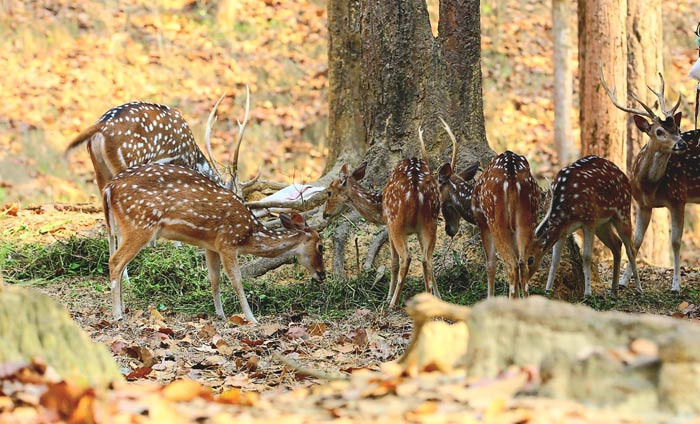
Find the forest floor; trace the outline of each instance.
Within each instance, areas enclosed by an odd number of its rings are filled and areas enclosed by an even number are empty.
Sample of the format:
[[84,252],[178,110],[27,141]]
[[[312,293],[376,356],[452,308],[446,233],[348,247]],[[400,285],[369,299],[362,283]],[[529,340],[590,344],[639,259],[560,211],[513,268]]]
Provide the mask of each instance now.
[[[257,280],[245,282],[248,296],[261,325],[250,325],[237,313],[224,320],[215,318],[202,255],[195,249],[162,243],[141,253],[131,266],[131,283],[125,284],[126,318],[118,323],[111,320],[111,299],[107,275],[107,255],[100,213],[95,212],[96,206],[72,206],[70,212],[61,205],[49,205],[0,216],[0,266],[7,282],[39,289],[65,304],[72,317],[92,338],[109,347],[127,379],[166,382],[185,377],[195,379],[218,393],[232,387],[259,392],[275,388],[292,388],[314,383],[300,375],[286,372],[283,364],[271,357],[274,352],[281,352],[307,367],[332,372],[341,372],[361,368],[376,370],[385,362],[399,357],[410,339],[411,322],[402,310],[390,311],[383,307],[387,278],[376,278],[374,273],[351,275],[347,282],[331,278],[324,283],[310,282],[308,275],[298,264],[286,265]],[[609,295],[610,263],[604,260],[598,267],[601,282],[593,283],[594,296],[585,302],[595,309],[659,314],[694,320],[700,316],[700,268],[682,267],[683,287],[680,296],[669,293],[672,270],[642,265],[640,269],[644,287],[644,294],[628,287],[617,296]],[[471,304],[485,297],[485,276],[481,254],[437,248],[435,259],[438,283],[445,299],[458,303]],[[420,266],[412,266],[410,280],[404,292],[404,300],[421,290]],[[225,311],[240,310],[229,284],[223,283]],[[358,230],[363,249],[373,234],[366,225]],[[543,294],[542,281],[535,281],[531,291],[536,294]],[[349,270],[353,269],[354,253],[348,252]],[[498,291],[505,292],[505,285],[499,274]],[[377,260],[379,266],[387,260],[384,251]],[[326,251],[331,253],[330,239],[326,236]],[[332,258],[325,257],[329,267]]]

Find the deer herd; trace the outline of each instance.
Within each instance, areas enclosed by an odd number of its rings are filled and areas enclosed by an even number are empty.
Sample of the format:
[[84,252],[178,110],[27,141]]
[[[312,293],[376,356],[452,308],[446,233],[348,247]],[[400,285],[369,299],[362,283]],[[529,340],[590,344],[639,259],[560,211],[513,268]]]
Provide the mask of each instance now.
[[[601,76],[601,84],[616,107],[633,115],[636,126],[650,138],[640,151],[628,176],[611,161],[597,156],[584,156],[559,171],[549,189],[541,189],[533,176],[526,158],[510,151],[499,154],[481,171],[478,163],[469,164],[457,172],[457,141],[448,124],[439,118],[452,143],[452,159],[432,173],[420,126],[417,133],[422,157],[403,159],[397,164],[380,192],[368,189],[361,184],[368,164],[364,163],[351,172],[346,163],[328,187],[323,218],[337,216],[347,203],[369,222],[387,226],[391,258],[391,274],[387,302],[392,307],[398,305],[411,260],[407,235],[416,234],[420,245],[425,290],[439,297],[432,261],[441,210],[447,235],[453,237],[458,231],[461,218],[479,228],[485,254],[489,297],[495,295],[496,253],[504,262],[509,282],[509,297],[528,296],[530,279],[538,269],[545,253],[552,249],[552,260],[545,290],[551,291],[567,235],[581,228],[583,235],[583,266],[586,296],[591,296],[590,273],[594,234],[613,254],[612,293],[634,278],[638,290],[643,289],[634,259],[649,224],[652,208],[666,207],[671,213],[674,270],[671,291],[680,291],[679,251],[683,229],[685,203],[700,203],[700,131],[680,132],[680,98],[670,110],[665,107],[663,76],[660,91],[651,90],[657,98],[661,115],[632,94],[642,110],[620,104]],[[325,278],[322,238],[299,213],[280,213],[281,230],[270,229],[243,203],[243,189],[255,181],[240,183],[237,173],[238,154],[249,111],[249,91],[227,179],[217,165],[211,152],[210,136],[220,98],[207,119],[205,137],[208,159],[197,146],[190,128],[177,110],[158,104],[134,102],[112,108],[71,142],[68,151],[86,142],[102,198],[110,250],[109,267],[114,319],[122,319],[125,309],[120,285],[128,263],[149,243],[159,237],[203,247],[217,316],[224,317],[219,288],[221,266],[233,285],[245,317],[256,323],[243,288],[238,254],[250,254],[269,258],[292,253],[317,281]],[[635,234],[632,244],[631,199],[637,201]],[[620,280],[621,249],[624,244],[629,263]]]

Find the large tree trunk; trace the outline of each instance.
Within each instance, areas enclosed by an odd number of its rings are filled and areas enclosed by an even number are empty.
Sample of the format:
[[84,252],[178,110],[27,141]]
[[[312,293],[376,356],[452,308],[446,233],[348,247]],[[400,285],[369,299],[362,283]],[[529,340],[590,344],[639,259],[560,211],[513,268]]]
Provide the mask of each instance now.
[[560,166],[567,164],[572,154],[571,131],[572,92],[573,78],[571,67],[571,55],[570,51],[571,45],[570,28],[570,2],[566,0],[552,0],[552,13],[554,46],[553,51],[554,75],[554,140]]
[[601,67],[608,83],[616,87],[617,99],[627,99],[627,45],[626,32],[627,0],[587,0],[578,2],[579,22],[580,112],[581,144],[583,155],[593,154],[606,158],[614,162],[624,171],[626,167],[626,139],[627,133],[626,116],[612,104],[600,82]]
[[[646,85],[656,86],[658,82],[658,72],[663,71],[663,53],[661,0],[628,0],[627,23],[628,75],[628,93],[634,93],[643,100],[649,93]],[[669,211],[665,208],[658,208],[653,210],[652,220],[637,257],[656,266],[670,266]],[[642,146],[649,141],[648,137],[638,130],[631,117],[628,115],[627,158],[627,166],[630,170],[634,159]],[[636,107],[632,98],[628,96],[628,105]],[[635,210],[637,205],[632,205]]]
[[342,163],[358,164],[364,157],[368,162],[367,178],[371,184],[382,184],[396,162],[402,158],[419,155],[418,128],[422,126],[433,168],[450,157],[451,147],[450,140],[437,119],[440,115],[449,123],[459,142],[458,170],[472,160],[484,160],[492,155],[485,136],[481,86],[480,53],[480,15],[479,2],[475,0],[441,0],[437,38],[433,37],[425,0],[400,0],[388,2],[365,0],[330,0],[328,5],[330,47],[329,52],[330,107],[329,126],[330,147],[327,171]]

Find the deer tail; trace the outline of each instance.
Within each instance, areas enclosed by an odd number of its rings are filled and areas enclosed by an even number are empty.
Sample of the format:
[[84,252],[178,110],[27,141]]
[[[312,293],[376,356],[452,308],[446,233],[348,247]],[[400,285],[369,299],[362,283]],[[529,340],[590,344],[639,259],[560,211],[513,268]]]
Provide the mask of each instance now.
[[67,157],[71,151],[84,143],[90,139],[94,134],[100,130],[100,126],[96,124],[85,130],[75,137],[67,147],[64,153],[64,157]]

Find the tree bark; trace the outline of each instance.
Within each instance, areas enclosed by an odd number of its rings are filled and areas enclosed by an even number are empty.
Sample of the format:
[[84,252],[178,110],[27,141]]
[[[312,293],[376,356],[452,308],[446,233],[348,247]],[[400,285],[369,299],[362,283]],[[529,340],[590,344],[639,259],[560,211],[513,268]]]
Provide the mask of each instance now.
[[627,99],[627,45],[626,32],[627,0],[587,0],[578,2],[579,22],[580,111],[581,144],[583,155],[594,154],[608,159],[616,163],[624,172],[627,160],[626,153],[627,122],[623,112],[617,109],[609,99],[600,82],[601,67],[608,84],[616,87],[617,99]]
[[571,138],[572,129],[571,122],[573,76],[571,68],[571,56],[570,49],[571,45],[570,28],[570,5],[568,0],[552,0],[552,13],[554,46],[553,51],[554,75],[554,140],[560,166],[566,165],[570,159],[572,143]]
[[459,142],[459,168],[474,160],[484,161],[493,154],[486,141],[483,113],[480,61],[480,15],[479,2],[475,0],[441,0],[437,37],[433,37],[425,0],[400,0],[388,2],[365,0],[329,0],[328,7],[330,47],[329,52],[329,155],[327,172],[344,163],[358,164],[364,157],[368,162],[367,180],[374,185],[382,184],[395,164],[402,158],[419,155],[418,128],[422,125],[432,168],[449,159],[452,145],[437,118],[441,115],[450,125]]
[[[628,9],[627,13],[628,83],[628,93],[633,93],[642,99],[646,98],[649,92],[646,85],[657,86],[659,81],[657,73],[663,71],[663,50],[661,0],[627,0]],[[652,219],[644,240],[637,257],[653,265],[667,267],[671,265],[669,249],[670,243],[669,230],[670,216],[667,208],[658,208],[653,210]],[[626,123],[628,128],[627,143],[627,166],[630,170],[634,159],[642,146],[649,141],[648,137],[638,130],[630,114]],[[633,99],[628,96],[628,105],[636,107]],[[634,214],[637,204],[633,204]]]

